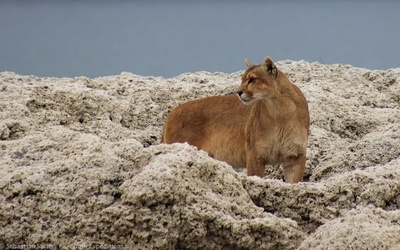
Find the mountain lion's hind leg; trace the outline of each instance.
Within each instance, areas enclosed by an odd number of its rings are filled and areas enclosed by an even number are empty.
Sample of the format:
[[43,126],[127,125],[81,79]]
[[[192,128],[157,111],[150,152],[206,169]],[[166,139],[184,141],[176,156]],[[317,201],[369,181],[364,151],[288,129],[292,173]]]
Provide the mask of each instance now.
[[246,161],[247,175],[250,176],[257,176],[261,178],[263,178],[265,173],[265,169],[266,163],[264,159],[254,156],[256,155],[250,154],[248,156],[247,154]]

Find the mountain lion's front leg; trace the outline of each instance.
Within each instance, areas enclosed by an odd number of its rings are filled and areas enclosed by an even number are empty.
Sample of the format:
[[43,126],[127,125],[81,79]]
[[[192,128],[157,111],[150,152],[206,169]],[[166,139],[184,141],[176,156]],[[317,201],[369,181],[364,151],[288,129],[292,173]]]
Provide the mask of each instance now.
[[303,178],[306,160],[306,156],[305,154],[301,154],[298,156],[294,157],[294,156],[286,158],[284,161],[283,167],[284,181],[290,183],[295,183],[303,181]]

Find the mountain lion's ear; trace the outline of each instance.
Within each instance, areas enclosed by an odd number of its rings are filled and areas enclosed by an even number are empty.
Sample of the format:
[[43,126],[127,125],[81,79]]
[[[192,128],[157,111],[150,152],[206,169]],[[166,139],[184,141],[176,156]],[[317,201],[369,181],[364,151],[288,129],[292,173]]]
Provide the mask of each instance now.
[[278,76],[278,70],[275,64],[269,56],[266,56],[263,61],[263,68],[264,66],[266,70],[275,76],[276,79]]
[[245,61],[248,68],[254,67],[254,65],[250,60],[246,58]]

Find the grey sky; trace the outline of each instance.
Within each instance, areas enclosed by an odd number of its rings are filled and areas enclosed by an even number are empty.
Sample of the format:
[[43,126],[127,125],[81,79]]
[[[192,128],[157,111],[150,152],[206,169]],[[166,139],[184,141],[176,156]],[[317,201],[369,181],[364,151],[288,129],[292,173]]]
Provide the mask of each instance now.
[[245,68],[243,60],[246,57],[258,64],[266,54],[272,56],[274,60],[290,59],[348,64],[373,69],[400,68],[399,52],[400,36],[400,2],[396,1],[38,1],[12,1],[0,0],[0,71],[12,71],[22,74],[31,74],[41,76],[83,76],[93,77],[118,74],[123,70],[142,75],[160,75],[166,77],[171,77],[182,73],[202,70],[211,71],[233,72]]

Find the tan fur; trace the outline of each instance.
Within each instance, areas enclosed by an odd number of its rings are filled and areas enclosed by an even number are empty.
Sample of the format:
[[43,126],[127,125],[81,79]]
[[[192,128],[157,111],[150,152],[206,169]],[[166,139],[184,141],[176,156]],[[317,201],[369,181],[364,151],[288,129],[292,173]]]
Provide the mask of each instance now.
[[248,175],[264,176],[265,165],[283,163],[284,178],[286,182],[295,183],[303,180],[303,176],[306,159],[306,152],[310,122],[307,102],[299,88],[291,83],[285,75],[278,69],[270,58],[266,57],[261,65],[255,66],[246,59],[248,69],[242,76],[242,83],[237,90],[237,96],[215,96],[187,102],[177,107],[170,112],[164,125],[162,143],[187,142],[206,152],[212,157],[226,162],[236,168],[246,167]]

